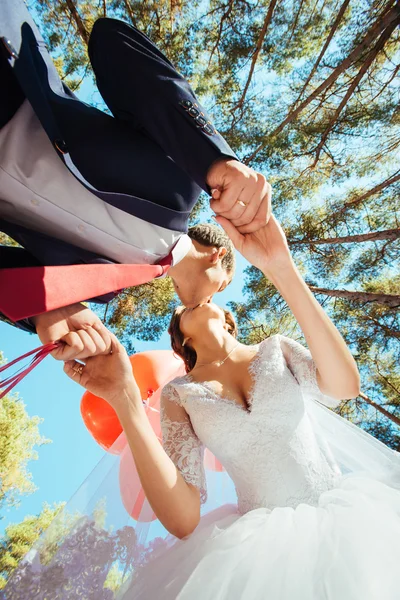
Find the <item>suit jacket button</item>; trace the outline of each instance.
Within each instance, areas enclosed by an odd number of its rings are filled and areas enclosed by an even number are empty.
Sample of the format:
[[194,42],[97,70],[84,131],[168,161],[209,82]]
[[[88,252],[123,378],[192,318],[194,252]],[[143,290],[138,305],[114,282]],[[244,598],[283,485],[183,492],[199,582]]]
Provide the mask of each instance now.
[[197,109],[193,107],[188,110],[189,115],[193,117],[197,117],[200,113],[201,112]]
[[215,132],[212,126],[208,123],[204,126],[203,130],[206,133],[211,136],[211,134],[212,136]]
[[198,116],[195,120],[196,124],[201,127],[203,127],[205,126],[207,122],[205,118],[201,116]]
[[192,102],[188,100],[185,100],[181,102],[181,104],[186,110],[190,109],[193,105],[193,103]]
[[3,37],[5,36],[1,37],[1,41],[2,41],[4,45],[6,50],[10,56],[16,59],[17,57],[18,59],[18,54],[16,50],[11,43],[11,41],[5,37]]
[[60,139],[58,139],[54,141],[54,145],[57,150],[61,153],[64,154],[68,153],[68,150],[67,145],[65,141]]

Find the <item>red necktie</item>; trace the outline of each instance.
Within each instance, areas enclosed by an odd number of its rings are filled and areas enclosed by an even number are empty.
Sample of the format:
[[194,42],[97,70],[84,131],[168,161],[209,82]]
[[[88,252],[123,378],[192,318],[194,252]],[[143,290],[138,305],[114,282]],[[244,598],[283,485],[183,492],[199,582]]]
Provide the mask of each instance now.
[[0,311],[12,321],[20,320],[108,293],[118,291],[128,287],[140,285],[166,273],[171,265],[172,255],[170,254],[156,265],[98,264],[91,264],[60,266],[32,267],[0,269]]

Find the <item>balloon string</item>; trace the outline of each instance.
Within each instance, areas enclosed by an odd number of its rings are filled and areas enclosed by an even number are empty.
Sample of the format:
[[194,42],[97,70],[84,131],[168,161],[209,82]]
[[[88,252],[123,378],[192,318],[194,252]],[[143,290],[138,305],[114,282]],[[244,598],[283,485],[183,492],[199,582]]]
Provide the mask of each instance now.
[[146,407],[146,411],[150,411],[158,413],[160,413],[160,411],[149,405],[149,399],[145,400],[142,400],[143,405]]
[[0,389],[3,390],[0,394],[0,400],[8,393],[37,366],[54,350],[60,346],[62,342],[49,342],[49,343],[34,349],[27,353],[0,367],[0,373],[28,357],[34,355],[29,364],[25,367],[20,367],[15,374],[7,377],[0,381]]

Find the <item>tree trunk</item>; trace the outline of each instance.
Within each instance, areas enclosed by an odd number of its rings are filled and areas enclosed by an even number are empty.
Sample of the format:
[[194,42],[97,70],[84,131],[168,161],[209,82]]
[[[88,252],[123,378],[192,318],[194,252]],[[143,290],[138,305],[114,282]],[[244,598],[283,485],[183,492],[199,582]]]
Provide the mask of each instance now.
[[350,0],[344,0],[339,11],[331,29],[322,49],[310,73],[299,94],[293,106],[297,105],[304,93],[308,85],[315,73],[332,39],[337,30],[339,25],[350,2]]
[[[267,138],[270,139],[276,136],[283,130],[285,126],[291,122],[322,92],[332,85],[345,70],[361,57],[366,48],[394,21],[398,19],[400,14],[400,4],[398,3],[383,15],[378,17],[374,24],[369,30],[363,39],[349,55],[334,69],[329,77],[323,82],[296,108],[292,108],[287,116],[281,123]],[[266,141],[261,143],[251,155],[246,158],[245,162],[249,163],[263,147],[268,143]]]
[[76,7],[74,0],[66,0],[66,4],[75,23],[80,36],[86,45],[88,45],[89,37],[89,33],[86,28],[80,15]]
[[317,286],[309,286],[310,290],[316,293],[334,297],[344,298],[353,301],[361,303],[377,302],[378,304],[382,304],[393,308],[400,307],[400,295],[378,294],[369,292],[359,291],[337,290],[315,287]]
[[353,243],[380,240],[388,240],[392,241],[400,237],[400,228],[397,229],[393,229],[367,233],[368,234],[361,234],[350,236],[346,236],[331,238],[327,238],[315,240],[302,239],[300,240],[288,240],[289,245],[305,245],[303,244],[312,245],[330,244]]
[[373,401],[363,393],[360,393],[359,396],[366,403],[374,408],[398,426],[400,427],[400,418],[399,418],[388,411],[383,407]]

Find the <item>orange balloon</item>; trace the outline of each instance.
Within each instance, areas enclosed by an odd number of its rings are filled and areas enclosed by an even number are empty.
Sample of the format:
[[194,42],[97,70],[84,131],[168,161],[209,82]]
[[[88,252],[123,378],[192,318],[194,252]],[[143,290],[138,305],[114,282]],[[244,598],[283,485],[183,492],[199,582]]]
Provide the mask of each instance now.
[[[183,361],[177,357],[171,350],[157,350],[134,354],[130,359],[135,379],[140,390],[142,399],[151,406],[155,391],[179,374],[184,373]],[[95,440],[102,448],[115,454],[121,454],[121,443],[113,445],[122,432],[122,428],[114,410],[105,400],[86,391],[81,399],[81,412],[84,423]],[[159,419],[159,415],[149,411],[148,415],[154,429]]]
[[174,377],[177,371],[182,372],[183,361],[177,357],[171,350],[155,350],[140,353],[133,355],[129,359],[131,363],[137,384],[140,390],[142,399],[146,401],[150,398],[159,387],[164,385]]
[[108,402],[86,390],[82,397],[80,409],[83,420],[87,428],[95,440],[103,449],[108,450],[122,433],[122,427],[114,410]]

